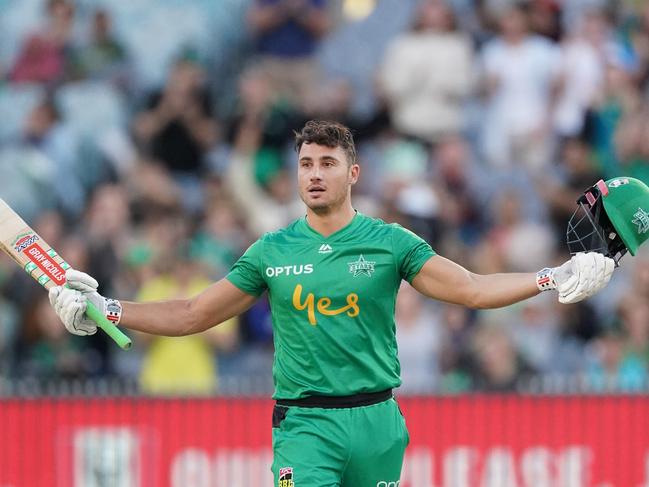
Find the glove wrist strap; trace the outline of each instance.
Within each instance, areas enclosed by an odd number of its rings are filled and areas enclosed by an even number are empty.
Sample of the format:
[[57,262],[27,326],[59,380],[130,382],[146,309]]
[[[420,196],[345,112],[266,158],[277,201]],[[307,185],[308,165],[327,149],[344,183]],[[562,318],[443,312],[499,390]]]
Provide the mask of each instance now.
[[109,298],[104,298],[104,313],[107,319],[117,326],[121,320],[122,312],[122,306],[119,300]]
[[546,291],[553,290],[557,288],[556,282],[554,278],[554,268],[545,268],[537,272],[536,276],[536,280],[537,288],[541,291]]

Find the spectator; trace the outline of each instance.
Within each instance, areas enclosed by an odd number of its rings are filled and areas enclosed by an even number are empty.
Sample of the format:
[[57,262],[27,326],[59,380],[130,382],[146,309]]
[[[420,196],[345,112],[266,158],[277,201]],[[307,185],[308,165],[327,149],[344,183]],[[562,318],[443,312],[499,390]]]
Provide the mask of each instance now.
[[554,42],[559,42],[562,36],[561,15],[561,10],[557,1],[553,0],[540,0],[542,1],[529,2],[529,7],[530,27],[531,31],[539,35],[547,38]]
[[84,229],[87,240],[88,258],[88,269],[101,279],[106,292],[122,295],[128,290],[121,288],[116,281],[119,277],[122,263],[132,239],[129,200],[124,187],[118,184],[105,184],[96,188],[93,193],[84,216]]
[[97,10],[94,14],[92,20],[92,27],[90,37],[86,44],[75,49],[72,54],[71,68],[72,76],[76,78],[109,81],[117,87],[125,89],[128,83],[127,58],[126,49],[114,35],[112,31],[112,22],[109,12],[105,10]]
[[225,200],[212,202],[206,210],[204,219],[200,227],[193,237],[190,244],[190,250],[192,257],[201,262],[206,272],[213,280],[217,280],[225,275],[236,260],[236,256],[240,255],[246,248],[246,238],[235,211],[230,201]]
[[288,98],[297,100],[300,105],[313,95],[320,77],[318,64],[315,58],[315,53],[320,40],[329,32],[331,25],[328,10],[328,0],[254,0],[248,14],[248,24],[256,43],[256,52],[259,57],[258,63],[269,77],[273,90]]
[[[10,373],[16,359],[15,355],[17,344],[17,337],[19,334],[19,311],[14,303],[0,295],[0,308],[3,312],[0,316],[0,383],[4,380],[10,377]],[[1,269],[4,275],[6,269]],[[0,387],[0,393],[2,392]]]
[[594,340],[586,363],[585,378],[587,390],[591,390],[603,392],[608,391],[622,391],[626,392],[643,390],[646,386],[648,377],[646,362],[637,356],[625,353],[625,345],[626,337],[620,329],[612,328],[605,331],[601,336]]
[[480,246],[478,260],[489,260],[480,264],[480,268],[487,266],[494,270],[522,272],[539,266],[539,262],[548,262],[552,260],[555,244],[550,231],[548,227],[539,222],[532,221],[524,216],[523,201],[522,196],[514,189],[504,190],[498,195],[494,204],[495,216],[491,227]]
[[10,72],[10,79],[15,82],[23,83],[28,82],[40,83],[51,86],[56,85],[66,80],[68,76],[70,45],[70,39],[74,17],[74,5],[67,0],[48,0],[46,10],[48,19],[46,25],[37,32],[28,36]]
[[400,133],[431,143],[438,141],[441,136],[459,131],[465,128],[464,102],[471,89],[472,62],[473,52],[468,35],[458,30],[452,11],[444,0],[424,0],[419,4],[410,31],[394,38],[389,45],[380,72],[381,88],[385,93],[392,123]]
[[649,301],[649,254],[646,250],[643,252],[639,252],[634,262],[633,271],[632,292],[640,299],[647,301]]
[[270,78],[264,70],[255,68],[245,71],[239,81],[239,95],[235,114],[229,125],[228,132],[228,142],[235,147],[246,147],[253,158],[254,174],[255,180],[261,185],[267,187],[272,179],[281,171],[284,165],[284,156],[288,145],[292,143],[292,128],[302,123],[304,116],[298,106],[290,100],[283,98],[274,92],[270,84]]
[[[440,198],[441,209],[440,216],[443,221],[444,233],[455,233],[449,243],[449,247],[453,246],[470,245],[477,243],[482,236],[485,225],[485,216],[482,210],[485,203],[484,190],[486,183],[481,169],[473,160],[469,143],[459,135],[448,135],[440,139],[433,152],[433,179]],[[451,248],[440,248],[440,252],[451,257],[456,252]]]
[[471,343],[471,336],[474,331],[474,312],[460,306],[448,305],[443,305],[440,315],[440,321],[443,327],[442,340],[439,346],[439,365],[441,373],[441,390],[445,392],[462,392],[471,388],[471,375],[473,369]]
[[631,113],[621,119],[615,134],[615,140],[616,156],[623,174],[637,178],[648,184],[649,184],[649,104],[645,100],[635,113]]
[[482,51],[483,83],[486,94],[486,104],[482,130],[482,141],[484,153],[489,164],[496,168],[523,167],[530,172],[541,172],[548,164],[550,159],[551,115],[558,78],[559,57],[557,48],[548,40],[530,33],[526,9],[519,5],[513,5],[505,10],[499,20],[500,36],[486,44]]
[[401,215],[396,218],[407,227],[421,233],[421,237],[434,244],[439,236],[440,201],[431,182],[428,177],[428,154],[424,146],[418,142],[406,140],[402,138],[396,138],[385,141],[382,156],[382,166],[380,172],[383,176],[383,182],[377,178],[372,182],[375,195],[383,200],[383,203],[391,207]]
[[550,368],[547,372],[551,374],[562,374],[574,377],[582,370],[585,360],[587,348],[592,340],[601,334],[603,327],[592,305],[588,303],[579,303],[572,307],[558,305],[554,305],[554,310],[558,316],[559,338],[552,352],[552,359]]
[[360,115],[354,111],[355,98],[357,94],[350,79],[342,77],[333,77],[320,84],[317,97],[311,97],[304,111],[309,119],[336,120],[351,128],[354,135],[355,142],[362,147],[364,143],[373,141],[375,138],[392,131],[389,113],[381,93],[377,93],[376,105],[369,115]]
[[[141,339],[148,343],[140,374],[141,389],[148,393],[169,395],[178,394],[207,395],[215,392],[218,384],[216,367],[215,350],[232,351],[238,344],[238,320],[234,318],[204,333],[181,338],[155,337],[141,335]],[[211,282],[201,270],[201,266],[190,260],[185,256],[180,255],[172,262],[168,264],[169,272],[164,272],[145,282],[137,295],[137,300],[148,301],[188,297],[196,295],[208,286]]]
[[[276,199],[273,194],[263,189],[257,182],[255,175],[254,156],[258,153],[263,135],[261,127],[256,119],[246,117],[242,122],[238,130],[231,157],[230,165],[226,174],[226,181],[233,201],[245,219],[247,226],[255,236],[277,228],[277,225],[283,225],[299,215],[301,211],[300,205],[293,195],[290,201]],[[271,178],[281,177],[282,172],[275,170],[275,174]],[[272,187],[272,182],[267,186]]]
[[[259,393],[272,389],[271,378],[267,372],[273,368],[274,348],[272,320],[268,296],[264,295],[245,313],[240,317],[239,332],[242,343],[240,348],[234,353],[222,353],[217,355],[220,377],[226,376],[234,377],[236,387],[244,393]],[[247,386],[247,389],[241,385]]]
[[561,48],[561,88],[558,98],[554,115],[554,123],[557,133],[564,137],[571,137],[579,135],[583,129],[586,113],[593,105],[597,96],[603,88],[605,67],[608,54],[613,47],[611,27],[604,13],[593,11],[585,14],[579,21],[571,35],[564,43]]
[[537,189],[538,193],[544,200],[549,212],[550,219],[556,234],[557,241],[565,240],[567,223],[577,207],[576,202],[579,195],[590,186],[603,177],[587,143],[580,138],[575,137],[564,140],[560,150],[560,164],[555,174],[549,173],[539,176]]
[[400,359],[402,383],[400,390],[405,393],[421,393],[430,392],[437,389],[439,380],[438,357],[440,345],[440,325],[431,309],[427,307],[421,297],[411,286],[404,284],[400,289],[397,300],[395,317],[397,345]]
[[505,330],[496,326],[482,326],[476,330],[473,340],[475,367],[473,371],[473,385],[476,390],[484,392],[514,392],[519,390],[534,371],[518,354],[511,339]]
[[601,169],[606,179],[614,177],[622,173],[616,145],[616,135],[626,117],[633,117],[638,113],[641,107],[641,94],[633,82],[633,77],[619,61],[613,60],[606,65],[604,85],[587,117],[586,126],[588,141],[592,146]]
[[518,306],[508,307],[500,310],[486,311],[480,311],[478,315],[479,323],[483,326],[495,325],[506,330],[521,358],[537,372],[542,374],[557,371],[555,351],[559,347],[561,339],[559,321],[559,314],[549,297],[543,295]]
[[169,172],[157,162],[146,159],[140,159],[135,164],[133,168],[125,175],[123,183],[129,194],[134,219],[141,221],[152,213],[173,213],[182,208],[182,191]]
[[24,128],[20,147],[25,151],[36,151],[47,158],[50,167],[46,168],[58,182],[52,186],[52,191],[55,195],[57,206],[70,216],[79,216],[85,197],[85,191],[81,182],[81,173],[79,163],[79,142],[77,138],[64,124],[57,106],[53,98],[47,96],[29,114]]
[[24,322],[21,326],[22,330],[22,342],[17,357],[19,374],[23,377],[28,377],[40,380],[79,379],[87,378],[91,374],[96,371],[97,361],[92,349],[87,348],[88,343],[68,335],[60,326],[60,321],[52,309],[45,294],[39,293],[24,315]]
[[629,40],[635,55],[638,61],[638,81],[639,85],[645,93],[649,90],[649,4],[644,4],[641,2],[637,4],[637,14],[633,17],[629,35]]
[[624,299],[619,307],[619,314],[621,323],[621,327],[624,331],[626,336],[626,355],[630,357],[635,357],[644,364],[645,368],[649,370],[649,302],[636,296],[631,295]]
[[183,204],[190,212],[198,212],[202,203],[201,185],[199,179],[204,169],[206,155],[216,144],[218,135],[217,124],[212,114],[212,103],[207,90],[205,72],[195,59],[185,56],[174,63],[167,82],[164,88],[150,96],[145,110],[137,115],[134,122],[134,132],[141,149],[168,170],[182,190]]

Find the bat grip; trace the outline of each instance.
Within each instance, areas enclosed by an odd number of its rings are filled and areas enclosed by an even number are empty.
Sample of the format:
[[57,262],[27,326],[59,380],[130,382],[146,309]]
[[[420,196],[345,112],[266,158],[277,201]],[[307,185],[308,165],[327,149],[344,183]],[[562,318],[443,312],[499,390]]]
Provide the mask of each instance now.
[[132,344],[131,339],[120,330],[111,322],[89,301],[87,303],[86,315],[91,319],[107,334],[118,344],[118,346],[124,350],[129,350]]

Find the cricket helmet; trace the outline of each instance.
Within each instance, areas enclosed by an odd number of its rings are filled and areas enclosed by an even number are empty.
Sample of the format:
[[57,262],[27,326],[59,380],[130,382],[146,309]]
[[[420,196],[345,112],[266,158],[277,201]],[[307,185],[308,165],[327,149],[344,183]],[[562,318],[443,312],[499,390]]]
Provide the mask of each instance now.
[[578,207],[569,221],[567,231],[567,243],[571,253],[590,251],[596,251],[614,259],[617,265],[620,259],[628,250],[634,256],[641,244],[649,238],[649,187],[640,180],[630,177],[618,177],[605,181],[601,180],[584,192],[577,200]]

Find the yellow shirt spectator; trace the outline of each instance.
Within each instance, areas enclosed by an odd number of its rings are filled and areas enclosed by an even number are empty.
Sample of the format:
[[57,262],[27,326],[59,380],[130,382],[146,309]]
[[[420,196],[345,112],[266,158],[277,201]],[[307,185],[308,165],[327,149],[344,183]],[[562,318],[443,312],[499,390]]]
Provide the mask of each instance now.
[[[204,395],[214,393],[217,389],[217,370],[215,349],[231,348],[236,344],[238,325],[237,318],[233,318],[201,334],[182,337],[152,337],[148,350],[146,351],[140,376],[140,384],[143,391],[153,394],[174,395]],[[137,294],[137,301],[153,301],[194,297],[211,284],[208,278],[201,275],[189,278],[184,284],[177,275],[161,275],[145,283]]]

